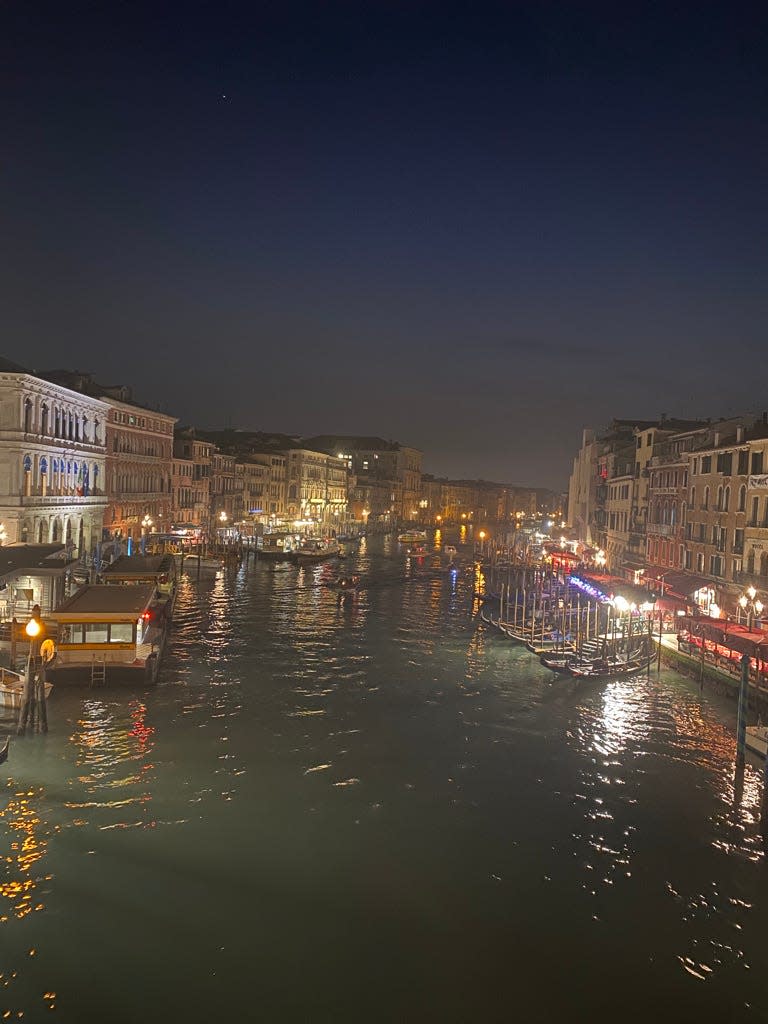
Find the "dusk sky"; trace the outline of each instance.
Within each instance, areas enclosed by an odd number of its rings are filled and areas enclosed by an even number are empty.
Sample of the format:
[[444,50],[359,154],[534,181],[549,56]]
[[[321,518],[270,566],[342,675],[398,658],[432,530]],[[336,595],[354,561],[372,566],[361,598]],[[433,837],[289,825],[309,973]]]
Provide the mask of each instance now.
[[287,432],[377,434],[421,447],[426,471],[564,489],[583,426],[605,424],[611,417],[718,416],[768,407],[765,391],[768,243],[768,8],[733,4],[654,4],[184,3],[38,4],[8,0],[0,14],[2,245],[0,284],[4,356],[38,370],[60,367],[92,370],[101,381],[130,383],[137,397],[202,427],[230,426]]

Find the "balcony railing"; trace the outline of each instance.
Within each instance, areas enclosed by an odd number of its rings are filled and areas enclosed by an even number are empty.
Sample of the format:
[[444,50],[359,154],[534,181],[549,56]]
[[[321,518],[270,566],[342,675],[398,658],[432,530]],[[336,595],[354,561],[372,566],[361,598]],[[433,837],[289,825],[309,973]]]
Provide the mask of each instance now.
[[[85,496],[73,494],[65,495],[52,494],[42,495],[21,495],[18,500],[21,507],[34,507],[53,506],[57,507],[70,505],[87,506],[93,506],[104,504],[108,498],[102,493],[95,494],[92,492]],[[5,503],[9,504],[13,503],[14,498],[5,498]]]
[[656,523],[648,523],[646,529],[648,534],[666,537],[671,537],[675,534],[676,527],[670,524]]

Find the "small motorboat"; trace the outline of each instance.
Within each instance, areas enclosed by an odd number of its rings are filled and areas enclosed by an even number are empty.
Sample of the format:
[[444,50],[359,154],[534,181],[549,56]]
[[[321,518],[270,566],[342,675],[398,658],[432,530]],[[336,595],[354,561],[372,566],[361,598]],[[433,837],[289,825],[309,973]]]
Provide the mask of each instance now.
[[360,581],[360,577],[356,575],[340,577],[335,584],[335,588],[337,592],[337,605],[350,603],[356,599]]
[[[25,680],[23,676],[3,667],[0,671],[0,707],[12,710],[17,710],[21,707],[24,690]],[[53,687],[53,683],[45,682],[45,695],[47,700]]]
[[10,736],[8,736],[0,749],[0,763],[3,763],[7,761],[9,752]]
[[184,570],[189,573],[194,574],[198,572],[215,573],[224,568],[224,560],[220,558],[204,557],[192,554],[184,556],[183,566]]
[[409,544],[417,544],[427,539],[426,531],[414,530],[410,530],[398,535],[398,542]]
[[429,553],[424,545],[418,544],[407,549],[407,553],[410,558],[422,558],[428,556]]

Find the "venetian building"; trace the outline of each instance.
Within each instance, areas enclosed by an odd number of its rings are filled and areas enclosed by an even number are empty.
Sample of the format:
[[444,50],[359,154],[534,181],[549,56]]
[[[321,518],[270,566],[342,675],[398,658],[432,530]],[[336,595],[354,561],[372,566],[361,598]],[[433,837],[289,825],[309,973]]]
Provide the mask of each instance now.
[[0,360],[0,513],[3,542],[64,543],[76,557],[92,552],[100,538],[107,499],[105,493],[105,428],[109,407],[105,402],[41,378],[6,360]]
[[104,520],[105,531],[112,536],[138,539],[144,534],[155,532],[164,533],[170,528],[173,437],[175,418],[146,408],[104,397],[103,401],[110,406],[107,422],[107,481],[108,503]]
[[174,525],[194,526],[203,531],[207,530],[211,516],[211,487],[214,444],[198,437],[193,427],[176,430],[174,441],[172,467],[172,519]]

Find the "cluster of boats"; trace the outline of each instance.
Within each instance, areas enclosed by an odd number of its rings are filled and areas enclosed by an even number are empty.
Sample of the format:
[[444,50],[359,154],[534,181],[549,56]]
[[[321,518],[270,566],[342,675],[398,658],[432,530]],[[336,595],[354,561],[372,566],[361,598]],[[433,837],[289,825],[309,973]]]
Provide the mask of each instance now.
[[613,678],[637,674],[648,669],[653,659],[652,643],[645,636],[632,645],[627,643],[625,638],[618,640],[598,636],[577,646],[568,636],[553,628],[548,635],[544,632],[540,640],[529,641],[530,631],[523,632],[506,623],[502,622],[484,609],[481,612],[481,620],[497,629],[512,640],[525,645],[530,652],[538,656],[542,665],[556,672],[579,678]]

